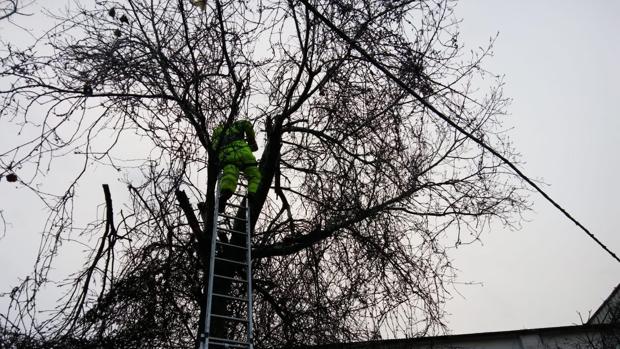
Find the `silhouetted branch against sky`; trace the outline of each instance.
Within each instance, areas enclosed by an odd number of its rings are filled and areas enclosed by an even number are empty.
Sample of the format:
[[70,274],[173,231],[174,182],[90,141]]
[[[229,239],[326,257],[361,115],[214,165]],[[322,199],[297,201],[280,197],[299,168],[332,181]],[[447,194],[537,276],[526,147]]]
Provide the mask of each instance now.
[[3,0],[0,4],[0,20],[8,19],[10,17],[18,13],[19,8],[19,4],[18,0]]

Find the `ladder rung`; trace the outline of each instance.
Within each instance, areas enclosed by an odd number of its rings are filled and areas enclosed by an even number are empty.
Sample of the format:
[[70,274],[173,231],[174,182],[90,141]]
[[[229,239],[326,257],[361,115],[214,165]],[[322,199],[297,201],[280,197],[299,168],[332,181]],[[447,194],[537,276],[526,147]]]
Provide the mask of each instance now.
[[236,220],[242,221],[246,221],[246,219],[242,218],[235,217],[220,213],[219,216],[222,217],[223,217]]
[[[219,339],[215,339],[215,337],[210,337],[209,342],[210,344],[224,347],[225,348],[249,348],[250,344],[242,342],[236,343],[219,341]],[[210,340],[213,338],[215,340]]]
[[239,282],[247,283],[247,280],[235,278],[222,275],[214,274],[212,275],[215,277],[221,278],[223,279],[227,279],[232,281]]
[[250,344],[240,344],[230,343],[224,342],[210,341],[210,349],[211,347],[218,348],[250,348]]
[[216,241],[216,244],[218,244],[241,249],[246,250],[248,249],[244,246],[237,245],[223,242],[219,241]]
[[245,197],[245,195],[239,194],[235,192],[235,193],[232,194],[232,195],[240,197]]
[[235,205],[237,204],[232,204],[228,203],[227,206],[235,207],[240,209],[244,209],[246,208],[245,206]]
[[233,230],[225,228],[218,227],[217,229],[220,231],[228,232],[233,233],[241,234],[246,235],[246,233],[244,232]]
[[235,300],[245,302],[246,302],[247,304],[248,300],[243,298],[232,296],[230,296],[213,292],[212,295],[213,296]]
[[219,257],[214,257],[216,261],[217,260],[218,260],[226,262],[238,264],[243,265],[247,265],[247,263],[239,261],[227,259]]
[[211,316],[214,317],[228,320],[240,322],[248,322],[248,320],[246,319],[244,319],[233,317],[217,314],[212,313]]
[[224,342],[237,344],[242,345],[249,345],[247,344],[249,343],[236,340],[226,338],[222,338],[216,337],[211,336],[210,338],[209,336],[209,340],[212,341]]

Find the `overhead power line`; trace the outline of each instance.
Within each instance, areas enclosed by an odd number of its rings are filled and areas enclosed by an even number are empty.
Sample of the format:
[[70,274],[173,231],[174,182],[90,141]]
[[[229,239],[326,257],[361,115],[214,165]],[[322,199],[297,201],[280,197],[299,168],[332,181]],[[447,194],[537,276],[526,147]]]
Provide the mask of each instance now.
[[354,49],[389,78],[410,94],[422,104],[451,126],[476,143],[493,154],[512,169],[518,176],[524,180],[539,193],[549,202],[580,228],[603,249],[617,261],[620,262],[620,258],[604,244],[582,224],[570,214],[518,168],[513,163],[490,146],[457,124],[427,101],[423,98],[408,85],[399,78],[390,72],[388,69],[375,59],[354,40],[347,35],[324,16],[311,4],[306,0],[300,0],[301,3],[334,32],[350,45]]

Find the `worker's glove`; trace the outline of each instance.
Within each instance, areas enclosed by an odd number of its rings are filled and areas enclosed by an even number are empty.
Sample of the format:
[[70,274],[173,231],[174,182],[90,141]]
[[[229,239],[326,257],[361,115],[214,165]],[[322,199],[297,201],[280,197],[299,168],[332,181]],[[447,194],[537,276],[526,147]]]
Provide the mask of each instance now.
[[258,150],[258,146],[255,140],[251,140],[248,144],[251,150],[254,152]]

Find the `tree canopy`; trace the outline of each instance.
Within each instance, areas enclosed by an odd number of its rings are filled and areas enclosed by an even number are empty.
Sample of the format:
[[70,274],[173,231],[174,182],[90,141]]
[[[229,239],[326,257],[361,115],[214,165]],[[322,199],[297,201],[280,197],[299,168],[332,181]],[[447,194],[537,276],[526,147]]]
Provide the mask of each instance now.
[[[36,128],[39,135],[10,149],[0,149],[0,173],[17,173],[21,184],[41,196],[51,209],[34,274],[8,293],[10,307],[1,318],[2,339],[50,346],[193,347],[199,322],[218,171],[217,154],[210,134],[216,126],[245,117],[257,131],[262,182],[252,207],[256,347],[275,347],[377,338],[384,336],[417,336],[444,331],[442,307],[455,274],[448,248],[475,240],[493,220],[512,226],[527,207],[522,183],[489,153],[439,119],[323,25],[296,0],[207,1],[204,10],[182,0],[97,1],[72,3],[52,16],[56,24],[28,48],[3,42],[0,95],[1,122]],[[502,94],[501,81],[480,66],[490,52],[490,47],[471,52],[462,47],[453,0],[347,1],[317,0],[312,2],[320,11],[428,101],[510,160],[518,160],[501,124],[508,101]],[[134,173],[126,182],[131,201],[121,212],[113,208],[113,194],[105,187],[105,213],[81,236],[94,238],[89,259],[62,283],[67,293],[49,317],[39,319],[35,300],[63,243],[70,241],[76,192],[86,170],[95,162]],[[59,194],[42,193],[36,185],[55,173],[46,170],[47,164],[77,153],[84,168]],[[235,260],[235,251],[225,249],[222,253]],[[226,276],[241,272],[231,266]],[[144,148],[138,160],[132,154]]]

